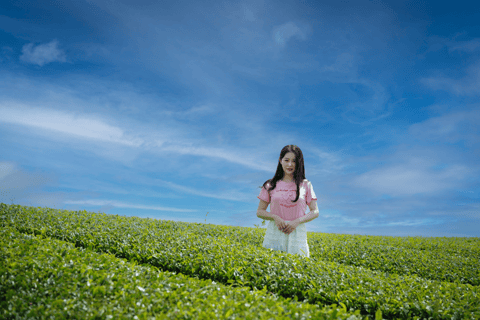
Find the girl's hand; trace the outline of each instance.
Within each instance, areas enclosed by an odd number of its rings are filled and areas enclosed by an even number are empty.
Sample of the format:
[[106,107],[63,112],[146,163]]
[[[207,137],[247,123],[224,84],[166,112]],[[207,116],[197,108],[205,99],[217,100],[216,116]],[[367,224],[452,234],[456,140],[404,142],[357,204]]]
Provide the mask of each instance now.
[[282,231],[287,234],[289,234],[294,231],[299,224],[300,223],[295,220],[291,221],[287,221],[285,226],[283,230]]
[[276,225],[280,231],[283,231],[285,229],[286,225],[285,221],[281,218],[279,216],[275,216],[274,220]]

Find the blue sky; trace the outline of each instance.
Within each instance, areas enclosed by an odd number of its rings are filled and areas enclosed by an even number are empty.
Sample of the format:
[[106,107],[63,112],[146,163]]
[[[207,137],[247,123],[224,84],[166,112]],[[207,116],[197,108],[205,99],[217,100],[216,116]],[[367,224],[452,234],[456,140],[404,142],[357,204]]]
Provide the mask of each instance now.
[[307,223],[307,231],[334,233],[405,236],[480,237],[480,12],[473,2],[401,1],[111,1],[1,1],[0,8],[0,202],[162,219],[252,227],[262,221],[257,216],[259,186],[274,175],[280,151],[287,144],[298,145],[304,153],[306,178],[311,181],[318,200],[319,218]]

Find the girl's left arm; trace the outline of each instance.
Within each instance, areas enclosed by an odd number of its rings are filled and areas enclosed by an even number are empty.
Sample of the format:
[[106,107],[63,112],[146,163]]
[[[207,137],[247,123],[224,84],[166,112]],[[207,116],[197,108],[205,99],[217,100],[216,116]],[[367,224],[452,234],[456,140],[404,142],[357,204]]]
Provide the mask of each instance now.
[[311,211],[307,214],[290,222],[288,222],[286,228],[282,231],[288,234],[289,234],[298,227],[299,224],[307,222],[312,220],[318,217],[319,213],[316,202],[318,200],[312,200],[309,206],[309,207]]
[[319,215],[319,211],[317,205],[317,200],[312,200],[309,206],[310,210],[311,211],[307,214],[293,221],[295,221],[299,223],[297,224],[305,223],[317,218]]

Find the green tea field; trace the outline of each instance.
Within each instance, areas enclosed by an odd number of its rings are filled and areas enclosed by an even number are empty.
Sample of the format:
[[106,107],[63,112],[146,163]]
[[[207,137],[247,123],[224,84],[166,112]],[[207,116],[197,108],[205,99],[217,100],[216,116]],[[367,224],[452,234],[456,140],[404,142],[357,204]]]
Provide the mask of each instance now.
[[480,238],[387,237],[331,234],[309,232],[310,259],[261,247],[265,229],[170,221],[79,211],[72,211],[0,203],[0,319],[382,319],[480,319]]

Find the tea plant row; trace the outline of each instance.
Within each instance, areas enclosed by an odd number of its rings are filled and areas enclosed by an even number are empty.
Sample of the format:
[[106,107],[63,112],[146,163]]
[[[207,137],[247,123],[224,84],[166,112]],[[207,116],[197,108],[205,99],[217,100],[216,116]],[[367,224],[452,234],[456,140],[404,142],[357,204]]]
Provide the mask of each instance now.
[[142,266],[110,254],[100,254],[87,249],[77,248],[71,243],[46,237],[22,234],[13,228],[5,227],[0,232],[0,318],[5,319],[192,319],[320,319],[337,320],[341,319],[356,320],[363,319],[358,313],[347,312],[345,307],[330,306],[321,307],[267,294],[266,290],[253,291],[246,287],[234,288],[208,280],[203,280],[169,272],[163,272],[152,266]]
[[[329,261],[401,275],[416,275],[427,279],[470,284],[476,286],[480,285],[480,241],[467,238],[433,238],[427,239],[419,237],[388,237],[349,235],[342,235],[315,233],[308,233],[308,240],[311,258]],[[177,223],[177,230],[183,230],[187,232],[201,232],[216,237],[221,236],[241,239],[261,247],[265,233],[264,229],[254,230],[247,228],[183,223]],[[432,243],[427,245],[428,241]]]
[[[458,282],[475,286],[480,285],[480,238],[433,238],[411,237],[388,237],[313,233],[309,232],[308,237],[311,258],[340,263],[400,275],[416,275],[426,279],[453,282]],[[265,229],[259,229],[192,223],[165,221],[150,219],[140,219],[142,225],[147,224],[152,228],[170,233],[196,233],[217,238],[224,237],[262,247]],[[44,224],[57,223],[74,223],[78,220],[82,223],[88,223],[88,218],[77,220],[82,216],[81,212],[71,217],[69,221],[62,222],[61,216],[56,216],[56,210],[36,208],[36,210],[45,211],[42,216],[36,219],[43,219]],[[129,219],[125,220],[120,216],[106,215],[101,221],[115,220],[117,225],[125,223],[124,230],[128,230],[132,236],[137,236],[135,228],[131,228],[131,223],[136,224],[135,220]],[[91,228],[102,232],[108,230],[108,226],[92,224]],[[55,219],[49,222],[48,215],[54,215]],[[31,218],[35,219],[36,213],[31,213]],[[71,214],[66,210],[65,215]]]
[[222,236],[208,228],[183,228],[175,222],[159,222],[155,220],[90,213],[85,211],[74,212],[6,205],[2,204],[3,225],[14,227],[23,232],[53,237],[71,242],[77,246],[114,254],[118,257],[152,265],[161,269],[238,286],[248,286],[254,289],[265,289],[287,298],[295,298],[301,301],[323,305],[344,303],[349,311],[357,310],[374,317],[377,310],[381,310],[385,318],[412,319],[416,317],[438,319],[477,319],[480,315],[480,288],[468,284],[452,283],[426,279],[413,275],[409,276],[370,270],[363,267],[350,266],[315,258],[310,259],[265,249],[243,238],[232,236]]

